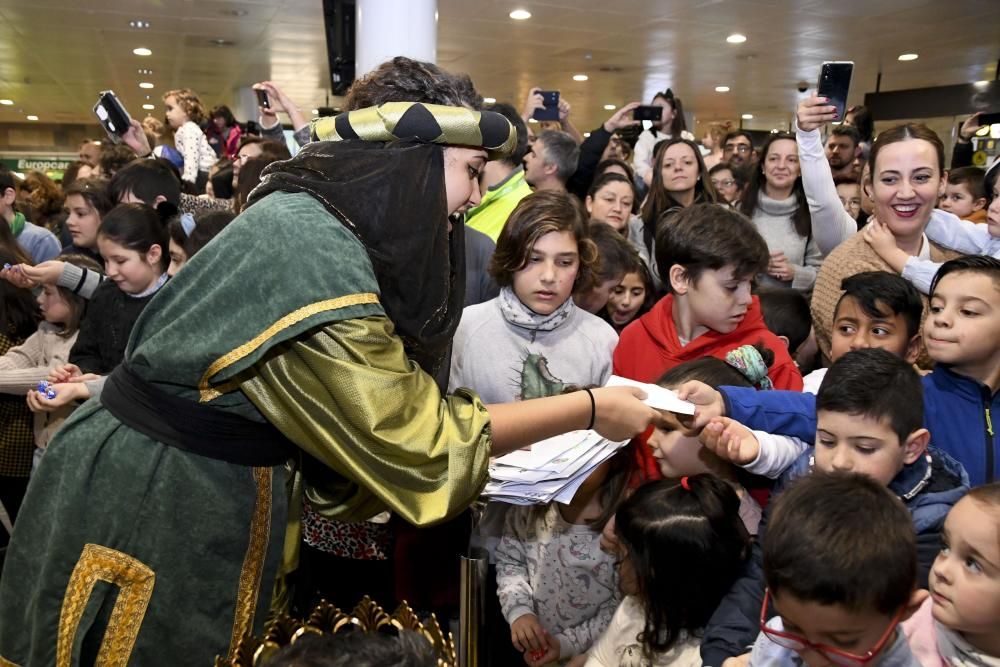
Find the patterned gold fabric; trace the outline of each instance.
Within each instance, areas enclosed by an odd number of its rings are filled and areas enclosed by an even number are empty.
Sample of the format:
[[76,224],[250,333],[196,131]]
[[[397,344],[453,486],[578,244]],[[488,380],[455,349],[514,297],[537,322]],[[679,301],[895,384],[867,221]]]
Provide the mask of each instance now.
[[490,159],[500,159],[508,156],[515,150],[517,141],[516,130],[503,116],[494,112],[416,102],[390,102],[378,106],[355,110],[333,117],[318,118],[312,121],[312,134],[317,140],[336,141],[347,139],[384,142],[399,139],[417,138],[422,141],[450,145],[481,147],[487,150]]

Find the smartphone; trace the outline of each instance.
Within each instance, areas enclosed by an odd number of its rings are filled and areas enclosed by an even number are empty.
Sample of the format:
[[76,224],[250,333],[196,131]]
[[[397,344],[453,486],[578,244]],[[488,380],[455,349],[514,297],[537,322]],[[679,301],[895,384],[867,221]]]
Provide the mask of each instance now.
[[543,99],[544,109],[535,109],[533,116],[534,120],[544,121],[559,120],[559,91],[538,91]]
[[122,137],[130,128],[131,118],[114,93],[110,90],[100,92],[98,100],[94,107],[94,112],[102,126],[106,131],[110,139],[115,143],[120,143]]
[[270,109],[270,104],[268,95],[266,90],[262,89],[255,89],[256,94],[259,106],[265,109]]
[[994,112],[992,113],[983,113],[979,115],[978,121],[980,125],[984,126],[988,126],[1000,123],[1000,112]]
[[835,62],[823,62],[817,88],[817,95],[829,99],[829,104],[836,107],[836,119],[842,122],[845,116],[846,106],[854,65],[853,61],[837,61]]
[[639,105],[633,111],[633,119],[637,121],[650,121],[657,122],[661,121],[663,108],[661,105]]

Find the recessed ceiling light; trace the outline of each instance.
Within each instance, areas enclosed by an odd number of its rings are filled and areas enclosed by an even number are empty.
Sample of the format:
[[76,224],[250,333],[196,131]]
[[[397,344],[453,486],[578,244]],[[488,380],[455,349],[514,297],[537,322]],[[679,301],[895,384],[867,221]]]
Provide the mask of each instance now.
[[588,75],[584,74],[577,74],[573,76],[573,80],[581,82],[586,81],[589,79]]
[[911,61],[916,60],[919,56],[915,53],[905,53],[898,56],[898,61]]
[[496,98],[490,97],[484,97],[484,102],[488,104],[495,104],[496,102]]
[[517,9],[510,12],[509,17],[515,20],[525,20],[530,19],[532,15],[529,11],[522,9]]
[[148,21],[140,20],[134,20],[129,23],[130,27],[138,29],[147,29],[150,27],[150,23]]
[[616,109],[616,105],[612,104],[605,104],[604,107],[605,110],[614,110]]
[[151,56],[152,52],[149,48],[141,47],[133,49],[133,53],[138,56]]
[[738,44],[743,43],[747,41],[747,37],[744,35],[739,33],[735,33],[730,35],[726,38],[726,41],[731,44]]
[[27,115],[26,118],[30,121],[36,121],[40,118],[36,115]]
[[151,104],[144,104],[143,103],[142,108],[146,110],[151,110],[155,109],[155,105]]
[[723,93],[728,92],[730,91],[730,87],[726,86],[716,86],[714,90],[715,90],[715,92]]
[[154,88],[154,84],[150,82],[140,82],[138,87],[145,89],[150,89]]
[[753,119],[753,115],[748,113],[744,113],[746,114],[742,114],[741,118],[745,120],[749,120]]
[[779,132],[780,131],[776,128],[772,128],[770,132],[770,133],[775,134]]
[[138,70],[137,68],[137,73],[141,75],[149,75],[153,74],[153,70],[145,68],[139,68]]
[[0,105],[2,105],[9,106],[14,104],[13,100],[7,99],[0,99]]
[[213,39],[209,39],[209,43],[219,47],[228,47],[235,46],[235,42],[221,38],[217,38]]

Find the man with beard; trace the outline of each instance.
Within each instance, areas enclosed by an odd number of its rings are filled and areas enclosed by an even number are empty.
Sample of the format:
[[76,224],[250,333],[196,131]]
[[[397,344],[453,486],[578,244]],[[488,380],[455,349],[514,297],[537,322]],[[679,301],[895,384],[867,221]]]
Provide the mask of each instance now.
[[840,125],[832,128],[831,133],[826,144],[825,151],[834,179],[841,178],[852,178],[857,180],[859,174],[855,173],[854,160],[861,155],[862,149],[860,142],[860,136],[856,128],[846,125]]

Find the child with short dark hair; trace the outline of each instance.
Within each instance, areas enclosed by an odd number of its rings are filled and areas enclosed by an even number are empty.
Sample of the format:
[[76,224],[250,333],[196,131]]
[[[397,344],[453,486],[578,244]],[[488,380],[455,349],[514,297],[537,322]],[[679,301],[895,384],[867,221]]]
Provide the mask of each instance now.
[[[796,481],[776,500],[763,547],[763,572],[767,587],[760,613],[760,632],[752,651],[749,664],[775,667],[806,664],[879,665],[898,667],[917,664],[902,633],[896,629],[900,621],[914,612],[927,594],[916,590],[916,541],[912,523],[904,506],[886,488],[866,475],[840,472],[817,473]],[[773,605],[776,615],[769,613],[768,601]]]
[[739,499],[730,484],[708,474],[700,474],[675,481],[662,480],[641,486],[618,508],[611,531],[612,546],[618,557],[621,590],[626,596],[616,611],[609,627],[588,653],[585,667],[617,667],[627,665],[698,667],[702,664],[698,650],[698,636],[722,597],[736,578],[747,555],[750,539],[739,516]]
[[984,182],[986,173],[984,169],[973,166],[954,168],[948,172],[945,193],[939,204],[939,208],[949,212],[962,219],[976,223],[982,223],[986,221],[986,210],[989,200],[986,195]]
[[[909,510],[918,538],[918,578],[924,583],[940,542],[940,529],[948,510],[968,490],[968,477],[961,465],[945,453],[929,447],[930,433],[922,427],[924,406],[920,376],[909,363],[881,348],[849,351],[829,368],[815,400],[814,419],[803,419],[793,411],[768,413],[771,422],[762,424],[770,432],[803,436],[806,427],[813,425],[813,433],[804,437],[816,444],[807,448],[780,478],[777,489],[813,471],[861,473],[886,487],[903,500]],[[755,609],[759,609],[764,590],[760,569],[750,568],[720,607],[707,632],[702,651],[707,665],[720,665],[725,658],[742,653],[753,637]],[[763,392],[795,400],[812,395],[787,392]],[[726,388],[726,395],[747,390]]]
[[953,507],[944,524],[942,549],[933,565],[929,582],[931,595],[913,617],[903,623],[903,629],[909,640],[911,650],[924,667],[944,667],[948,665],[1000,665],[1000,542],[997,538],[997,527],[1000,523],[1000,483],[995,482],[973,489]]
[[808,300],[799,292],[791,288],[773,287],[759,290],[757,294],[765,322],[769,330],[776,334],[785,344],[786,349],[802,368],[803,362],[799,353],[807,347],[815,355],[816,349]]
[[648,383],[676,364],[708,355],[723,358],[727,352],[744,344],[762,343],[776,354],[768,373],[775,387],[799,390],[802,386],[801,375],[781,342],[765,325],[757,297],[751,295],[751,280],[766,267],[769,256],[766,243],[747,218],[738,213],[713,204],[696,204],[683,209],[670,224],[662,227],[656,239],[657,264],[668,293],[645,315],[624,330],[614,356],[615,374]]

